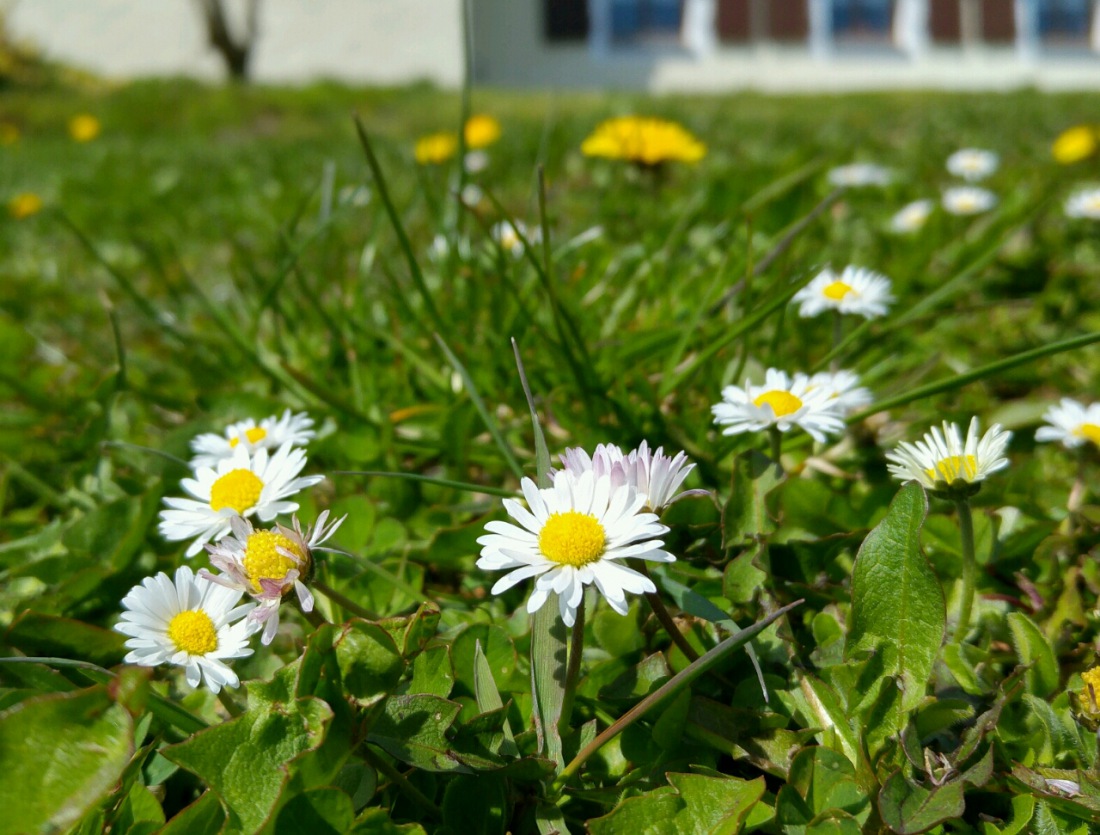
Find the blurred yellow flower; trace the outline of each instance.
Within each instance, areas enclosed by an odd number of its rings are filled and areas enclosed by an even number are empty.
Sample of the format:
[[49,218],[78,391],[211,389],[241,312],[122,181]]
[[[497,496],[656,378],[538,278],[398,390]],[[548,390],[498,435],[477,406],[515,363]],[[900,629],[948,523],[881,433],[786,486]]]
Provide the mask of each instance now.
[[435,133],[420,138],[416,143],[414,154],[417,162],[421,164],[440,164],[453,157],[457,148],[457,138],[451,133]]
[[1052,146],[1052,154],[1055,160],[1062,164],[1072,164],[1090,157],[1098,150],[1098,131],[1096,127],[1087,125],[1078,125],[1062,132],[1055,140]]
[[69,133],[72,139],[77,142],[87,142],[95,139],[99,134],[101,130],[101,124],[97,118],[88,114],[79,114],[70,120],[68,126]]
[[7,122],[0,122],[0,145],[9,146],[14,144],[20,139],[20,131],[15,125]]
[[501,134],[501,128],[499,123],[494,117],[483,114],[475,114],[468,119],[465,125],[465,142],[467,147],[471,149],[478,149],[486,147],[497,141]]
[[581,150],[587,156],[594,156],[625,160],[646,166],[656,166],[668,161],[696,162],[705,156],[706,146],[679,124],[662,119],[630,116],[609,119],[600,124],[592,134],[582,143]]
[[29,192],[17,194],[9,203],[8,206],[9,213],[12,218],[19,220],[29,217],[39,212],[43,207],[43,201],[37,194]]

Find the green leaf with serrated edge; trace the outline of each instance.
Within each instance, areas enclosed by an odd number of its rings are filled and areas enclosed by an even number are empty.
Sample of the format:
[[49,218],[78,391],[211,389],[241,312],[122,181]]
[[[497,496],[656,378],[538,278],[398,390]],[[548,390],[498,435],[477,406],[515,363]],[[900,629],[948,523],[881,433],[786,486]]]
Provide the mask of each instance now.
[[763,777],[748,781],[733,777],[716,777],[697,774],[669,773],[667,777],[671,784],[623,801],[607,815],[588,821],[590,835],[658,835],[698,835],[702,833],[737,833],[753,806],[763,797],[765,789]]
[[369,706],[382,698],[396,686],[404,670],[404,661],[396,645],[388,633],[378,625],[359,619],[353,619],[344,624],[340,635],[334,639],[333,645],[339,665],[344,691],[355,699],[360,706]]
[[300,835],[305,832],[311,835],[344,835],[352,830],[355,814],[350,797],[341,790],[331,787],[322,787],[299,794],[289,800],[280,811],[275,824],[274,835]]
[[368,734],[368,741],[379,746],[396,758],[413,766],[436,772],[469,771],[468,767],[454,759],[446,733],[461,710],[460,704],[430,694],[392,696],[385,701],[383,712],[377,717]]
[[883,821],[898,835],[914,835],[925,831],[940,823],[961,816],[965,809],[963,786],[961,782],[952,782],[930,789],[914,784],[899,770],[887,779],[878,795],[878,808]]
[[203,835],[221,832],[226,820],[226,814],[214,791],[206,791],[195,801],[183,809],[167,822],[166,826],[160,830],[159,835]]
[[942,645],[946,627],[946,605],[942,590],[920,549],[920,531],[927,512],[927,501],[922,486],[910,481],[900,489],[883,520],[868,534],[856,557],[852,578],[852,616],[846,651],[850,655],[861,650],[874,650],[883,643],[897,652],[883,674],[900,677],[902,689],[902,710],[911,711],[923,701],[934,663]]
[[847,758],[833,750],[822,746],[811,746],[798,752],[792,761],[787,784],[801,795],[812,818],[829,809],[838,808],[857,815],[866,805],[866,795],[857,787],[854,768]]
[[424,603],[411,615],[380,619],[375,623],[388,633],[400,649],[402,656],[409,657],[422,650],[426,642],[436,635],[441,610],[433,603]]
[[746,541],[773,533],[776,526],[767,509],[766,502],[768,495],[783,483],[785,478],[775,463],[758,451],[752,450],[735,456],[733,464],[729,497],[723,511],[723,548],[728,551]]
[[70,827],[116,786],[134,751],[132,716],[112,700],[104,687],[97,686],[71,693],[51,694],[26,700],[0,713],[0,769],[8,778],[0,781],[0,833],[22,833],[64,831]]
[[419,824],[412,823],[406,824],[396,824],[390,818],[386,810],[378,808],[370,808],[363,811],[357,819],[354,828],[350,830],[349,835],[427,835],[425,829]]
[[451,694],[454,678],[449,648],[448,646],[432,647],[417,655],[413,661],[411,679],[403,691],[409,694],[425,693],[445,698]]
[[465,835],[504,835],[508,821],[508,800],[505,780],[489,775],[465,776],[459,775],[449,782],[444,792],[442,807],[445,825],[450,826],[453,831]]
[[182,742],[162,749],[162,755],[196,775],[217,794],[226,809],[231,826],[251,832],[257,831],[271,819],[285,800],[284,789],[297,769],[295,762],[321,746],[334,713],[327,704],[316,698],[294,699],[283,702],[270,703],[250,697],[250,709],[239,717],[196,734]]
[[1013,643],[1021,663],[1032,667],[1025,676],[1028,692],[1044,699],[1055,691],[1059,684],[1059,672],[1057,660],[1049,642],[1038,627],[1021,612],[1012,612],[1007,617]]
[[[475,696],[479,709],[483,712],[502,709],[504,704],[496,685],[490,667],[479,641],[475,644],[474,667]],[[501,753],[507,756],[518,756],[519,752],[515,745],[514,739],[506,714],[503,719],[502,731],[504,735],[504,740],[501,744]]]

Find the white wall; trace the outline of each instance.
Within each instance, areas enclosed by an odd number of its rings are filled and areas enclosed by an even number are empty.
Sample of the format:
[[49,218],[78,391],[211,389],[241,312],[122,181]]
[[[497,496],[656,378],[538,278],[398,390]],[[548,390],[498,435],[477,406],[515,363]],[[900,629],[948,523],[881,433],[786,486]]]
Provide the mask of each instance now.
[[[427,79],[445,86],[458,86],[462,76],[460,0],[261,0],[259,21],[262,33],[252,63],[252,76],[259,81],[302,82],[321,77],[382,84]],[[16,38],[29,40],[48,56],[111,77],[176,74],[212,79],[224,77],[221,60],[207,44],[200,14],[193,0],[4,0],[8,27]],[[243,8],[242,0],[225,0],[231,13]]]

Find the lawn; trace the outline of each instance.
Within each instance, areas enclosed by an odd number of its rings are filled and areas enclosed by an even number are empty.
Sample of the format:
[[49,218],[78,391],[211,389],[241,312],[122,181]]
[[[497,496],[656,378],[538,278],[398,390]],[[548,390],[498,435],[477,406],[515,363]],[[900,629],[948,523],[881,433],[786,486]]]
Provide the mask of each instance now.
[[[1062,130],[1097,120],[1097,96],[1044,94],[666,98],[474,90],[470,112],[493,115],[502,128],[482,170],[415,162],[416,139],[461,125],[461,97],[431,89],[208,87],[178,80],[108,86],[88,81],[0,92],[0,427],[0,762],[6,767],[0,832],[259,832],[507,832],[1086,833],[1100,826],[1096,704],[1088,672],[1097,662],[1098,426],[1085,418],[1068,447],[1034,438],[1061,397],[1091,403],[1100,381],[1100,243],[1097,220],[1066,215],[1066,199],[1100,180],[1100,159],[1059,164],[1050,147]],[[157,530],[164,499],[183,495],[195,436],[289,411],[314,420],[301,474],[326,477],[294,495],[302,525],[348,516],[301,573],[313,610],[287,587],[277,628],[231,664],[241,687],[190,686],[181,666],[123,664],[122,598],[149,576],[212,566],[208,552]],[[548,484],[547,455],[612,443],[629,452],[644,442],[695,464],[683,487],[696,492],[644,519],[674,561],[654,560],[615,610],[605,588],[558,610],[557,595],[529,615],[534,579],[491,594],[509,556],[487,557],[486,525],[511,518],[502,500]],[[823,441],[795,427],[724,434],[712,411],[727,387],[761,386],[766,372],[855,371],[871,400],[842,413],[808,389],[797,392],[833,421]],[[675,120],[707,146],[699,162],[644,166],[583,155],[580,146],[604,118],[635,113]],[[887,456],[945,421],[967,424],[1010,430],[1005,464],[977,474],[984,451],[948,449],[954,473],[916,461],[913,481],[892,474]],[[822,270],[854,264],[890,278],[887,314],[801,317],[792,297]],[[959,183],[944,161],[965,146],[996,151],[1000,165],[981,183],[997,204],[966,216],[945,211],[939,196]],[[885,185],[835,187],[828,172],[855,161],[889,168]],[[919,230],[896,231],[895,213],[920,198],[936,204]],[[600,503],[598,467],[571,486],[589,519]],[[587,546],[571,528],[564,547],[582,576]],[[90,114],[100,130],[77,142],[70,120]],[[507,240],[498,224],[511,220],[523,234]]]

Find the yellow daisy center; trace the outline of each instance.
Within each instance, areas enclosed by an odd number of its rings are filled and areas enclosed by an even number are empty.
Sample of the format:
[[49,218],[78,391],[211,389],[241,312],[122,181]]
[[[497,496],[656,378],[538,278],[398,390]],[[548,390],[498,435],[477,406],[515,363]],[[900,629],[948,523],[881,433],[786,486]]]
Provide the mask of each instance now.
[[201,610],[187,610],[179,613],[172,618],[168,626],[168,635],[178,650],[194,655],[204,655],[217,649],[218,645],[217,631],[209,615]]
[[228,507],[243,515],[246,510],[252,507],[258,502],[264,485],[261,479],[248,469],[239,468],[233,470],[217,479],[211,487],[210,507],[216,512]]
[[1074,429],[1073,434],[1085,439],[1100,447],[1100,425],[1088,423],[1085,423]]
[[934,468],[926,469],[925,472],[930,479],[944,481],[949,484],[961,478],[968,482],[973,481],[977,474],[978,465],[976,456],[971,455],[949,456],[938,461]]
[[243,562],[243,566],[252,584],[254,590],[258,593],[262,591],[261,579],[283,579],[290,569],[296,566],[295,561],[278,552],[279,547],[292,553],[301,560],[304,558],[303,552],[294,541],[279,533],[272,531],[259,531],[252,534],[247,541]]
[[772,390],[759,395],[753,402],[757,407],[770,406],[776,417],[783,417],[799,410],[803,405],[803,401],[788,391],[778,390]]
[[[267,432],[264,428],[258,427],[254,427],[245,431],[243,435],[252,446],[266,438]],[[235,448],[240,442],[240,435],[229,440],[229,444],[231,448]]]
[[602,525],[594,516],[573,511],[551,514],[543,526],[538,539],[539,549],[544,556],[556,563],[573,566],[578,568],[599,560],[604,553],[606,542],[606,533]]
[[853,287],[841,281],[837,280],[825,287],[822,291],[823,295],[827,298],[834,301],[842,301],[849,293],[856,293]]

